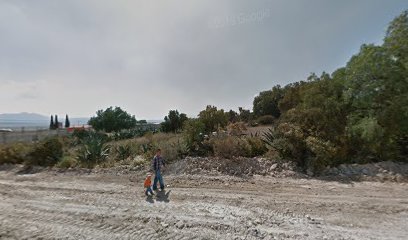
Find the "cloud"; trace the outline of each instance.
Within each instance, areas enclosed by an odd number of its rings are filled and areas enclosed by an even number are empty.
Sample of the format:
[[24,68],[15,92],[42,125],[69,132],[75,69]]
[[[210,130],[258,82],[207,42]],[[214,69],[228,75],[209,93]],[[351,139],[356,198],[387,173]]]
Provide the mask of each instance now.
[[125,0],[111,1],[89,0],[55,1],[49,0],[0,0],[0,84],[8,93],[0,95],[0,100],[13,99],[13,105],[1,105],[0,112],[26,111],[44,113],[68,113],[73,116],[90,116],[98,109],[114,105],[123,107],[139,118],[161,118],[170,109],[176,109],[194,116],[209,103],[224,108],[251,107],[253,95],[277,84],[284,84],[303,79],[311,72],[331,71],[340,66],[365,42],[379,41],[383,35],[387,23],[404,9],[404,1],[341,1],[231,1],[137,1]]

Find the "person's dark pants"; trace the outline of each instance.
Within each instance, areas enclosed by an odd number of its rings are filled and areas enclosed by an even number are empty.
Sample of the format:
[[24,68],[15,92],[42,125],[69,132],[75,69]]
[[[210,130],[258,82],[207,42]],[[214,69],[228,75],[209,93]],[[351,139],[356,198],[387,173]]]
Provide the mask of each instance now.
[[165,186],[164,185],[163,179],[161,174],[160,170],[158,170],[155,172],[155,176],[153,186],[153,190],[157,190],[157,182],[161,183],[160,184],[160,188],[163,190]]
[[149,192],[152,196],[153,194],[153,192],[150,186],[146,188],[145,194],[147,197]]

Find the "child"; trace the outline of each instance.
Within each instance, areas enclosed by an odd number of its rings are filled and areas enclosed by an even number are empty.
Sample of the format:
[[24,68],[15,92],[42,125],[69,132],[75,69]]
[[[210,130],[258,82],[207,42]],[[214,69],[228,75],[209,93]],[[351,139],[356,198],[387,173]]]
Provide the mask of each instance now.
[[151,193],[149,194],[153,195],[153,192],[151,188],[151,174],[149,173],[146,178],[144,182],[144,187],[146,188],[145,195],[148,196],[150,195],[147,193]]

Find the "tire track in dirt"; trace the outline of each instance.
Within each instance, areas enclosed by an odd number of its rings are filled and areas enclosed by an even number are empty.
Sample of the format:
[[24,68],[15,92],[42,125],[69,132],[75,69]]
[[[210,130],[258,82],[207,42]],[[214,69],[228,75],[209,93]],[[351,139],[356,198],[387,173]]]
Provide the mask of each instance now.
[[[406,221],[408,203],[403,201],[406,197],[407,185],[376,185],[370,190],[353,189],[349,186],[311,181],[306,186],[304,181],[290,180],[288,184],[283,180],[274,186],[266,179],[266,186],[259,190],[265,183],[261,181],[259,185],[244,182],[225,188],[206,185],[194,188],[194,181],[189,185],[172,187],[168,201],[159,197],[151,203],[143,195],[143,190],[140,186],[135,187],[128,180],[105,178],[100,174],[97,178],[77,176],[74,180],[64,176],[53,176],[48,180],[46,173],[23,178],[16,176],[4,176],[0,171],[0,239],[151,239],[318,239],[370,239],[374,238],[397,239],[406,233],[404,228],[399,226]],[[390,230],[377,225],[370,228],[366,221],[376,223],[377,217],[385,220],[385,226],[396,231],[390,234]],[[370,215],[368,211],[374,211],[376,215]],[[359,225],[359,218],[364,220]],[[354,225],[350,225],[350,218]],[[384,193],[378,192],[380,188]]]

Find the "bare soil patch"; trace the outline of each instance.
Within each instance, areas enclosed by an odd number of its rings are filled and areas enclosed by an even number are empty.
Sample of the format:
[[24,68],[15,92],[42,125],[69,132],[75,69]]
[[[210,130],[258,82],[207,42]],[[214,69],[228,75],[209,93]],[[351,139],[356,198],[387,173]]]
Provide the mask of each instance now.
[[169,168],[164,175],[166,183],[170,185],[166,191],[151,198],[144,197],[142,186],[144,171],[80,171],[72,170],[61,173],[53,170],[34,171],[34,173],[21,173],[20,167],[3,167],[0,172],[0,239],[289,239],[404,239],[408,234],[408,187],[407,183],[387,182],[351,182],[347,183],[292,177],[277,177],[258,175],[247,177],[213,173],[201,171],[196,174],[177,173]]

